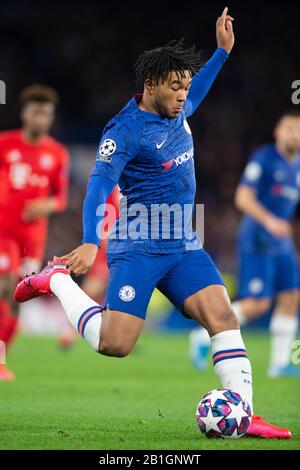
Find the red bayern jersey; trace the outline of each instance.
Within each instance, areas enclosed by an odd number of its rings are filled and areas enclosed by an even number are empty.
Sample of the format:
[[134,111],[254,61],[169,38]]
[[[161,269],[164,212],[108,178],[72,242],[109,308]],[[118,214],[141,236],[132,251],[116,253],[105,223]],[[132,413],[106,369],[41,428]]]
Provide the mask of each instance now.
[[[62,210],[66,207],[68,186],[68,164],[69,156],[66,147],[61,144],[57,141],[49,136],[44,136],[38,144],[33,144],[26,141],[23,136],[21,130],[8,131],[0,132],[0,223],[2,228],[15,228],[19,225],[27,225],[22,220],[22,214],[23,210],[28,203],[33,200],[50,196],[56,197],[58,210]],[[37,222],[46,222],[41,219]]]

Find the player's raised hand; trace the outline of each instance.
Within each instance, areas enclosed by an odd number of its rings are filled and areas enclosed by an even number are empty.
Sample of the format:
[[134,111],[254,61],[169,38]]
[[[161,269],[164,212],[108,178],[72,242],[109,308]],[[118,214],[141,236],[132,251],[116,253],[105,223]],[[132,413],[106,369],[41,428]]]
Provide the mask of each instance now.
[[234,18],[228,15],[228,7],[225,7],[223,11],[221,16],[217,19],[216,26],[216,33],[217,43],[218,47],[222,48],[229,53],[232,49],[235,41],[233,30],[232,21],[233,23]]
[[69,253],[60,258],[64,259],[68,261],[67,265],[71,272],[77,275],[85,274],[92,266],[94,264],[97,254],[98,250],[98,246],[94,244],[90,243],[85,243]]

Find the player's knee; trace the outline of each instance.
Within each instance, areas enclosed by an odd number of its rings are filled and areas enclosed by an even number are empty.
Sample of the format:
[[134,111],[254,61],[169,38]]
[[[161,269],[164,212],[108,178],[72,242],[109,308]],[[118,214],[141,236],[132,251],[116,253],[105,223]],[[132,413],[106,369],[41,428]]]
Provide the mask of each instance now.
[[99,353],[106,356],[117,357],[121,358],[125,357],[130,353],[132,349],[131,345],[124,343],[116,341],[108,341],[104,339],[102,341],[100,338],[99,349]]

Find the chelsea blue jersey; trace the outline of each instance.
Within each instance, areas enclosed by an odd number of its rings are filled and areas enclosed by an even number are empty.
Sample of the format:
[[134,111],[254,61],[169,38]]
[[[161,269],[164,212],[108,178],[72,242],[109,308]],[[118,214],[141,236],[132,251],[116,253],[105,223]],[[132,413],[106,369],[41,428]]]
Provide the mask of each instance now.
[[[280,154],[275,145],[271,144],[263,147],[257,150],[250,159],[246,167],[240,183],[242,185],[256,189],[256,196],[259,202],[269,211],[279,218],[289,221],[294,215],[300,194],[300,154],[290,161]],[[239,229],[238,240],[241,249],[245,251],[254,251],[258,250],[273,253],[283,252],[287,251],[293,247],[293,240],[289,237],[283,238],[275,237],[268,232],[261,224],[257,222],[249,215],[244,215]]]
[[194,163],[194,151],[192,134],[187,119],[194,111],[203,99],[228,55],[223,49],[218,49],[213,56],[193,78],[190,91],[181,113],[175,118],[171,119],[141,110],[138,105],[141,96],[133,97],[121,111],[108,123],[104,129],[92,175],[104,176],[119,185],[123,197],[120,203],[120,216],[109,238],[107,252],[121,252],[139,249],[155,253],[167,253],[182,252],[188,249],[201,249],[201,243],[198,236],[192,229],[192,217],[196,186]]

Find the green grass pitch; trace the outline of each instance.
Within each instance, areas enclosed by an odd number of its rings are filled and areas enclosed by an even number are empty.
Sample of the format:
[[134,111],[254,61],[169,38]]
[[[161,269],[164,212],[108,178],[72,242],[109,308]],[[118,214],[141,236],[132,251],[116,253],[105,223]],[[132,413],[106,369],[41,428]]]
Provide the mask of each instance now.
[[300,449],[299,379],[267,379],[265,375],[269,352],[268,336],[249,334],[244,337],[253,365],[256,413],[264,416],[275,424],[288,426],[294,434],[294,439],[285,441],[244,438],[237,440],[209,440],[199,432],[194,416],[197,403],[206,392],[219,386],[211,366],[207,371],[200,373],[193,369],[187,358],[188,339],[186,335],[161,334],[145,333],[135,350],[129,357],[122,359],[102,357],[94,352],[80,339],[71,351],[58,350],[54,339],[44,338],[22,337],[17,340],[11,352],[8,365],[17,373],[17,381],[13,383],[0,383],[0,449],[134,449],[151,450],[260,449]]

